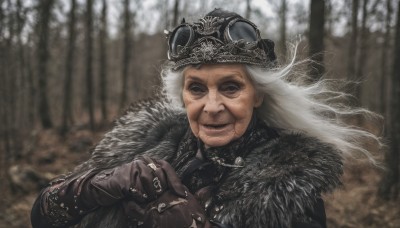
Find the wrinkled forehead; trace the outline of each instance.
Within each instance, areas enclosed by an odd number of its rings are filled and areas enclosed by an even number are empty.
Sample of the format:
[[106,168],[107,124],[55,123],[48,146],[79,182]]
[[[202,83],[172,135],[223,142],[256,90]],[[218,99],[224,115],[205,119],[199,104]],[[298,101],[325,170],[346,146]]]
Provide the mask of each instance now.
[[247,70],[244,64],[236,63],[224,63],[220,64],[219,63],[215,64],[206,64],[190,65],[186,67],[183,71],[183,76],[185,81],[189,77],[206,77],[210,79],[216,77],[220,78],[223,77],[233,77],[233,76],[241,78],[245,81],[252,81],[248,75]]

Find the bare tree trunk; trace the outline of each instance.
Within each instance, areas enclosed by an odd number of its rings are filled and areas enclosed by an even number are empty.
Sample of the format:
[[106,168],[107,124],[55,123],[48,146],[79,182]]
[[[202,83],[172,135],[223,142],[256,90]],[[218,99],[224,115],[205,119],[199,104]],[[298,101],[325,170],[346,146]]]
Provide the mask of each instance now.
[[100,60],[99,61],[99,76],[100,102],[102,118],[102,122],[106,122],[108,117],[107,116],[107,68],[108,70],[107,63],[107,42],[108,38],[107,29],[108,29],[107,22],[107,4],[106,0],[102,0],[102,5],[103,3],[100,22],[99,43]]
[[[1,25],[0,50],[0,85],[1,83],[0,92],[0,107],[1,105],[0,114],[1,119],[0,128],[0,138],[3,148],[1,148],[3,153],[4,168],[3,172],[5,177],[9,166],[15,159],[15,144],[13,143],[15,139],[15,130],[14,126],[15,122],[15,81],[17,74],[15,69],[17,68],[15,64],[16,60],[15,58],[13,41],[15,37],[14,15],[13,6],[10,0],[7,0],[6,4],[0,4],[2,17]],[[6,8],[2,9],[3,5],[7,5]]]
[[122,69],[122,90],[120,104],[120,110],[123,110],[126,104],[127,100],[127,92],[129,68],[130,57],[131,57],[130,53],[132,52],[131,47],[132,40],[131,35],[131,16],[129,0],[124,0],[124,10],[125,8],[124,15],[123,37],[123,48]]
[[37,86],[34,79],[34,71],[32,65],[31,58],[32,60],[32,50],[31,45],[29,45],[32,41],[32,36],[28,34],[27,41],[28,46],[27,51],[27,75],[29,96],[28,97],[28,120],[32,125],[33,126],[36,121],[36,117],[37,117],[35,109],[36,109],[37,99]]
[[3,31],[4,25],[4,19],[5,17],[4,12],[5,10],[3,8],[3,2],[4,4],[5,0],[0,0],[0,38],[3,38],[1,39],[0,40],[0,45],[2,45],[2,43],[1,42],[4,37],[2,36],[4,36],[3,32],[5,31]]
[[164,0],[166,1],[163,1],[164,18],[164,22],[165,22],[163,30],[164,29],[168,29],[166,30],[170,29],[170,24],[169,11],[170,13],[169,6],[169,0]]
[[93,98],[94,100],[93,91],[93,79],[92,64],[93,56],[92,58],[93,46],[93,0],[87,0],[86,5],[86,105],[88,109],[89,115],[89,124],[91,131],[92,129],[93,132],[95,123],[94,110],[94,103]]
[[13,143],[14,147],[14,156],[17,158],[21,158],[23,155],[23,143],[20,141],[23,140],[24,135],[28,134],[31,129],[32,125],[31,123],[27,121],[27,89],[27,81],[26,66],[24,45],[22,40],[24,35],[23,30],[25,24],[25,20],[26,16],[24,12],[24,7],[21,0],[16,0],[16,10],[15,14],[16,24],[16,35],[17,45],[16,62],[18,62],[16,75],[14,84],[15,88],[14,97],[15,95],[15,112],[14,123],[12,123],[12,126],[14,133]]
[[350,80],[354,80],[356,76],[356,61],[357,53],[358,27],[358,16],[359,0],[352,0],[352,9],[351,30],[351,35],[349,45],[347,72],[347,78]]
[[75,44],[76,36],[75,26],[76,22],[76,0],[71,0],[71,8],[69,14],[68,34],[69,34],[67,53],[66,60],[65,76],[64,89],[63,112],[62,117],[62,124],[61,131],[63,135],[68,131],[69,123],[73,123],[72,104],[72,100],[73,98],[72,93],[72,89],[74,61]]
[[[367,26],[367,22],[368,12],[367,8],[368,4],[368,0],[363,0],[361,29],[361,33],[359,39],[359,54],[357,59],[356,75],[355,79],[356,81],[361,82],[365,76],[364,77],[364,72],[365,64],[368,58],[367,52],[368,46],[368,37],[369,32]],[[355,94],[354,93],[355,96],[358,100],[361,105],[362,101],[362,87],[361,85],[356,87]]]
[[173,21],[172,26],[175,27],[178,25],[179,11],[179,6],[180,0],[175,0],[174,6],[173,17]]
[[48,44],[49,30],[49,26],[51,11],[53,6],[54,0],[40,0],[39,15],[39,29],[38,33],[39,37],[38,50],[37,49],[38,57],[38,70],[37,74],[38,78],[39,96],[39,115],[41,122],[43,128],[51,128],[53,125],[51,118],[47,90],[47,83],[48,71],[47,67],[49,58]]
[[382,198],[387,199],[395,199],[399,197],[400,189],[400,121],[396,121],[400,118],[400,9],[400,0],[399,0],[398,5],[395,40],[393,69],[391,80],[391,95],[390,110],[392,118],[391,124],[391,128],[389,129],[390,141],[390,145],[389,149],[386,154],[385,158],[387,165],[387,172],[381,183],[380,188],[379,194]]
[[7,106],[8,112],[9,120],[8,124],[10,125],[10,131],[14,126],[16,115],[16,106],[15,108],[16,100],[15,92],[16,88],[16,80],[17,75],[15,61],[14,48],[13,41],[15,37],[15,20],[12,3],[8,0],[8,9],[7,9],[9,13],[8,18],[8,29],[9,35],[6,41],[8,49],[7,63],[8,63],[6,67],[7,71],[7,77],[6,75],[7,83],[7,87],[9,90],[7,94],[8,108]]
[[[4,47],[3,46],[2,40],[4,39],[4,26],[5,10],[3,8],[3,3],[6,1],[4,0],[0,0],[0,39],[1,37],[0,42],[0,48]],[[4,62],[0,62],[0,64],[2,63]],[[1,58],[1,54],[0,56]],[[3,60],[2,58],[1,60]]]
[[21,79],[23,78],[23,72],[21,71],[23,59],[20,54],[22,47],[21,38],[22,24],[20,16],[21,5],[13,1],[7,0],[8,8],[8,36],[6,40],[7,49],[6,50],[6,58],[5,93],[5,121],[4,125],[6,130],[5,133],[8,146],[8,151],[6,151],[6,158],[11,162],[20,157],[21,155],[21,139],[19,136],[19,125],[23,120],[20,110],[21,110],[20,100],[23,95],[22,89],[20,86]]
[[246,19],[250,19],[251,13],[251,0],[246,0],[246,10],[245,17]]
[[25,59],[24,46],[22,40],[22,32],[25,22],[23,12],[23,6],[21,0],[17,0],[16,4],[17,4],[16,18],[17,24],[17,34],[18,56],[18,62],[19,64],[18,68],[17,87],[20,92],[18,96],[19,99],[17,103],[17,116],[16,129],[20,129],[20,126],[24,126],[24,130],[29,130],[29,123],[27,122],[25,117],[27,112],[26,107],[27,107],[26,98],[27,100],[26,87],[26,68]]
[[[5,80],[6,74],[5,70],[7,57],[6,54],[6,45],[4,41],[5,39],[5,25],[4,21],[5,17],[5,11],[6,11],[3,7],[4,0],[0,0],[0,148],[3,152],[0,155],[0,162],[1,168],[0,173],[0,177],[3,181],[7,172],[8,166],[8,161],[6,157],[6,152],[8,149],[6,134],[6,109],[5,105],[6,91],[6,84]],[[5,188],[5,182],[0,188]],[[0,189],[1,191],[5,189]]]
[[[387,85],[388,80],[387,79],[388,74],[387,67],[388,69],[387,60],[387,54],[389,47],[390,42],[391,26],[390,24],[391,20],[392,8],[391,1],[393,0],[386,0],[386,12],[385,25],[384,38],[383,45],[381,51],[381,78],[380,101],[381,99],[380,106],[380,111],[385,118],[386,119],[385,123],[389,123],[390,119],[387,110],[388,106],[388,95],[387,91],[388,91]],[[386,125],[385,129],[389,129],[387,127]]]
[[326,3],[325,15],[326,25],[326,29],[325,29],[328,36],[331,36],[333,31],[333,26],[334,22],[333,15],[333,7],[332,2],[333,1],[329,0]]
[[286,0],[282,0],[279,12],[280,22],[280,32],[279,49],[281,53],[283,59],[287,58],[286,57],[287,52],[286,45],[286,30],[287,30],[286,26],[287,8],[287,2]]
[[[1,149],[0,158],[0,167],[1,165],[0,176],[1,180],[6,180],[7,171],[10,164],[11,163],[9,158],[10,150],[11,152],[10,138],[8,134],[8,125],[6,99],[7,88],[6,81],[7,74],[5,69],[6,67],[6,47],[0,38],[0,124],[0,151]],[[4,190],[6,185],[5,181],[3,181],[0,187],[0,190]],[[0,8],[2,6],[0,3]]]
[[309,56],[312,61],[310,65],[310,79],[314,81],[318,80],[323,74],[325,70],[323,63],[324,52],[324,39],[325,5],[325,0],[311,0],[310,20],[309,37]]

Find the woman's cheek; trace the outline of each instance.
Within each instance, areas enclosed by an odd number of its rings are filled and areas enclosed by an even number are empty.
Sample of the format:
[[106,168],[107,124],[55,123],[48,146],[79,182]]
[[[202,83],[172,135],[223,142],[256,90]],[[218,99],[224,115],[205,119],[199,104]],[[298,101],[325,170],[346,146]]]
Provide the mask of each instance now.
[[186,99],[184,103],[185,103],[185,107],[187,114],[187,115],[189,122],[190,127],[194,135],[197,137],[199,136],[199,122],[198,122],[201,111],[200,105],[193,101],[189,99]]

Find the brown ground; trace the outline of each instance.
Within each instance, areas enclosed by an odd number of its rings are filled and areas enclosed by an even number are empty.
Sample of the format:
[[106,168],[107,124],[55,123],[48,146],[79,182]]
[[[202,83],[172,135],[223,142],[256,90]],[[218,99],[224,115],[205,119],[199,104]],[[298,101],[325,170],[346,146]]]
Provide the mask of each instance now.
[[[30,143],[31,150],[25,154],[24,159],[15,163],[15,166],[11,169],[14,185],[8,185],[9,181],[0,176],[1,185],[0,188],[2,195],[0,198],[0,228],[12,227],[19,228],[30,227],[30,209],[38,193],[37,184],[41,180],[32,181],[32,176],[39,176],[44,179],[53,177],[58,174],[65,173],[73,167],[83,161],[88,157],[88,152],[93,146],[103,135],[104,131],[92,134],[85,130],[76,130],[68,135],[64,140],[53,130],[38,132]],[[349,164],[346,169],[343,178],[344,187],[325,197],[328,222],[328,227],[378,227],[382,228],[391,227],[400,227],[400,199],[396,202],[385,202],[376,197],[377,187],[381,177],[382,171],[367,164]]]

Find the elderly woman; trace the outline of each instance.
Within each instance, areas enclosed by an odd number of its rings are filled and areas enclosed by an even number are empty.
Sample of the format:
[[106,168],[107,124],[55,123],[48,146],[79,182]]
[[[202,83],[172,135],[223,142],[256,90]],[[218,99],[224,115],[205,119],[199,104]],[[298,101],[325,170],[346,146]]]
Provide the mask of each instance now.
[[324,206],[321,195],[334,189],[339,185],[342,172],[342,158],[355,150],[370,155],[361,145],[362,139],[380,140],[370,133],[349,127],[339,121],[340,114],[352,114],[363,112],[330,102],[345,95],[327,89],[323,81],[312,85],[298,83],[292,70],[294,62],[284,67],[277,66],[273,42],[260,37],[257,27],[251,22],[234,13],[216,9],[195,23],[183,23],[168,34],[169,43],[168,62],[162,71],[164,98],[134,104],[117,122],[115,126],[96,147],[90,159],[78,167],[71,173],[55,180],[41,192],[32,209],[32,227],[66,227],[76,225],[80,227],[292,227],[326,227]]

